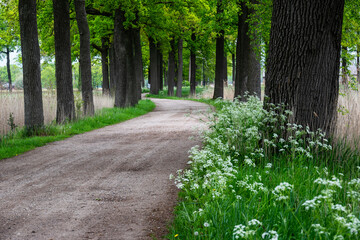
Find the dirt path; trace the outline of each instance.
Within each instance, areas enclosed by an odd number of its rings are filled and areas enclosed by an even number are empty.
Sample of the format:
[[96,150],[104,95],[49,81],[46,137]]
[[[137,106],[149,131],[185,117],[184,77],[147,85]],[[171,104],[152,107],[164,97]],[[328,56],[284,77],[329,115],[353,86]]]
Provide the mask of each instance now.
[[0,161],[0,239],[51,239],[55,240],[62,239],[152,239],[152,236],[161,237],[166,231],[166,224],[170,221],[177,194],[177,190],[169,179],[169,174],[186,167],[188,151],[192,146],[199,144],[200,140],[189,140],[189,136],[197,135],[194,126],[203,126],[197,119],[199,115],[195,113],[188,117],[184,114],[205,109],[209,106],[196,102],[153,99],[157,106],[153,112],[138,118],[119,124],[72,137],[66,140],[49,144],[17,157]]

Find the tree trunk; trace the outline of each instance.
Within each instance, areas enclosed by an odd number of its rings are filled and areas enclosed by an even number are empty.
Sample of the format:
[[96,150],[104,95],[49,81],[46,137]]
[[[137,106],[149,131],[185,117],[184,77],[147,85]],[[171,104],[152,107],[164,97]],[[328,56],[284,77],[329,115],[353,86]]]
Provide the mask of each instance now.
[[126,64],[126,71],[127,75],[126,80],[127,84],[126,101],[126,106],[129,107],[135,106],[140,98],[141,85],[140,84],[140,74],[136,73],[137,67],[136,68],[137,63],[136,46],[137,30],[133,28],[128,28],[130,29],[125,30],[126,58],[127,59]]
[[114,45],[113,43],[109,49],[109,57],[110,61],[109,65],[110,75],[110,94],[113,98],[115,95],[115,91],[116,87],[115,80],[116,71],[115,69],[116,63],[115,65],[116,60],[114,54]]
[[73,93],[72,76],[71,46],[70,37],[70,29],[69,6],[69,1],[53,0],[54,20],[55,51],[56,74],[57,96],[57,114],[56,119],[57,123],[62,123],[66,121],[71,121],[75,118],[74,97]]
[[227,54],[228,53],[224,52],[224,56],[223,65],[224,63],[223,72],[224,75],[223,76],[224,82],[224,84],[227,88],[228,84],[228,79],[227,74],[228,76],[227,67]]
[[178,44],[178,68],[177,83],[176,96],[178,97],[182,97],[182,91],[183,73],[183,39],[179,39]]
[[126,78],[127,78],[126,73],[126,47],[125,30],[123,24],[125,21],[125,13],[120,8],[116,10],[114,25],[114,47],[115,69],[115,84],[116,88],[115,93],[115,107],[119,107],[122,108],[126,107],[126,93],[127,89]]
[[202,68],[202,81],[204,88],[206,86],[206,82],[205,69],[205,59],[203,59]]
[[150,93],[153,94],[158,95],[159,93],[160,85],[159,67],[158,68],[159,59],[158,61],[159,56],[158,51],[155,44],[153,39],[151,38],[149,38],[150,58],[150,85]]
[[158,50],[158,69],[159,83],[160,83],[159,87],[162,92],[164,84],[163,79],[163,56],[159,46],[159,44],[157,48]]
[[190,73],[191,73],[189,77],[190,77],[190,96],[195,96],[196,94],[196,57],[195,46],[196,36],[193,32],[191,36],[192,44],[190,48]]
[[88,24],[87,19],[85,7],[85,0],[75,0],[74,2],[76,14],[76,18],[80,36],[80,55],[81,60],[80,64],[81,72],[82,76],[81,77],[83,108],[83,112],[85,116],[89,115],[90,116],[94,115],[94,105],[92,89],[92,80],[91,67],[90,44],[90,33]]
[[19,0],[19,19],[20,25],[21,47],[22,56],[23,74],[24,96],[25,128],[33,130],[44,125],[44,121],[43,108],[40,65],[40,51],[38,39],[36,6],[36,0]]
[[[215,82],[213,99],[222,98],[223,98],[224,79],[224,31],[222,28],[216,38],[216,53],[215,74]],[[220,23],[220,17],[222,16],[223,10],[223,5],[222,0],[218,0],[217,3],[217,23]]]
[[108,95],[110,94],[109,77],[109,60],[108,62],[109,50],[108,39],[104,38],[102,38],[101,56],[102,68],[103,81],[102,82],[102,91],[103,95]]
[[342,59],[341,57],[342,63],[342,68],[341,66],[342,73],[341,80],[342,78],[342,83],[344,86],[348,86],[348,78],[347,71],[348,73],[347,64],[347,47],[342,47]]
[[136,60],[135,45],[137,34],[135,29],[131,28],[125,29],[124,24],[126,20],[125,16],[125,12],[119,8],[116,12],[115,16],[114,27],[114,44],[115,65],[116,72],[115,76],[116,78],[115,107],[128,107],[133,106],[137,104],[139,99],[139,93],[140,81],[138,81],[136,71],[135,65],[137,64]]
[[304,126],[309,124],[311,131],[321,128],[330,134],[336,119],[339,86],[339,72],[341,40],[344,0],[309,1],[305,0],[274,0],[268,57],[267,56],[266,86],[265,93],[269,98],[269,103],[285,103],[288,109],[293,111],[293,121]]
[[170,42],[170,46],[171,48],[169,52],[168,65],[168,94],[169,96],[173,96],[174,94],[174,88],[175,70],[175,41],[173,38]]
[[138,98],[140,101],[141,97],[141,87],[144,87],[144,82],[143,63],[142,56],[141,39],[140,28],[136,28],[135,31],[135,54],[136,62],[135,66],[136,70],[138,86]]
[[235,55],[236,54],[232,53],[232,82],[234,86],[236,74],[236,62]]
[[11,72],[10,57],[10,50],[7,46],[6,49],[7,64],[6,62],[7,68],[8,81],[9,85],[9,92],[12,92],[13,89],[12,84]]
[[261,71],[260,62],[256,55],[249,36],[249,27],[248,18],[251,13],[247,6],[244,2],[241,2],[241,6],[242,12],[238,17],[239,18],[238,25],[238,33],[236,66],[235,86],[235,90],[234,97],[240,97],[241,100],[246,100],[242,97],[244,97],[245,91],[252,95],[255,95],[260,98],[261,96]]

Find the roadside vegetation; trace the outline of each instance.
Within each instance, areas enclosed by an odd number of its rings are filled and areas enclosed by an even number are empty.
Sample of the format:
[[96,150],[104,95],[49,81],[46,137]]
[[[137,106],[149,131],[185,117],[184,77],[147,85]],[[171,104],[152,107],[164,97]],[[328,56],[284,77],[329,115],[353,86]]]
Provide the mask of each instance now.
[[202,133],[204,145],[202,149],[195,147],[191,150],[189,169],[179,170],[176,176],[171,176],[180,190],[180,203],[176,206],[176,215],[168,238],[174,239],[359,239],[360,223],[359,217],[360,211],[360,153],[356,150],[352,150],[344,144],[327,139],[321,130],[313,132],[307,127],[289,123],[291,112],[283,110],[283,106],[272,105],[269,110],[264,110],[262,102],[254,97],[249,97],[247,102],[227,101],[221,102],[222,106],[215,114],[209,116],[209,129]]
[[135,107],[125,108],[104,108],[97,111],[93,117],[82,117],[75,121],[63,124],[64,125],[58,125],[52,122],[39,129],[35,132],[29,132],[24,128],[16,128],[4,135],[0,136],[0,159],[9,158],[44,145],[50,142],[62,140],[71,136],[89,131],[125,121],[147,113],[151,111],[155,108],[155,104],[149,100],[141,100]]

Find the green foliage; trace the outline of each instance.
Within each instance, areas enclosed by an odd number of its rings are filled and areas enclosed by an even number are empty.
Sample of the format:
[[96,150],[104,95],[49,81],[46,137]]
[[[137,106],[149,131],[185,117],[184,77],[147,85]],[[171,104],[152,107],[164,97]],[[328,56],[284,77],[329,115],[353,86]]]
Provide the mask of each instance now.
[[0,159],[9,158],[44,145],[50,142],[57,141],[82,133],[107,126],[125,121],[139,116],[151,111],[155,108],[155,104],[149,100],[142,100],[135,107],[122,109],[118,108],[104,109],[96,113],[95,117],[88,117],[63,125],[51,125],[31,131],[25,128],[20,130],[14,134],[2,136],[0,143]]
[[252,97],[246,102],[223,102],[217,113],[210,117],[209,130],[203,133],[204,146],[201,150],[197,147],[192,149],[189,163],[191,167],[187,170],[179,170],[174,183],[181,189],[180,196],[181,201],[176,208],[176,216],[170,231],[168,239],[358,239],[360,233],[359,206],[360,194],[360,153],[351,151],[338,144],[331,147],[321,131],[311,133],[308,128],[293,124],[280,124],[278,122],[286,123],[289,112],[285,114],[276,114],[283,106],[273,106],[272,110],[266,111],[258,99]]

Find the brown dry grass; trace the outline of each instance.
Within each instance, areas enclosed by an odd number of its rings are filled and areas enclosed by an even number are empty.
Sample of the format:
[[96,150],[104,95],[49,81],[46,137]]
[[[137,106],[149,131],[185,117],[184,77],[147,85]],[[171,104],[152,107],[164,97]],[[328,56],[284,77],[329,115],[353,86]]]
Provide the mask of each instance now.
[[356,144],[353,146],[358,147],[357,144],[360,139],[360,124],[359,120],[360,114],[360,92],[352,90],[347,90],[344,95],[339,97],[337,127],[336,126],[335,136],[336,138],[344,140],[352,144]]
[[[14,123],[21,128],[24,124],[24,106],[23,93],[18,91],[11,94],[4,92],[0,92],[0,135],[8,133],[10,131],[10,127],[8,123],[10,115],[11,113],[14,118]],[[43,91],[43,95],[44,117],[45,125],[53,122],[56,117],[56,96],[54,92]],[[114,107],[114,99],[107,96],[103,96],[95,91],[94,100],[95,110],[101,109],[105,107]],[[75,105],[81,105],[81,98],[80,93],[75,93]],[[77,112],[81,112],[81,109],[77,109]]]

